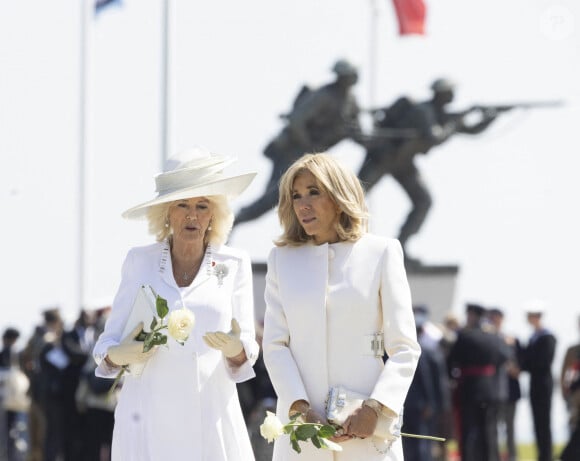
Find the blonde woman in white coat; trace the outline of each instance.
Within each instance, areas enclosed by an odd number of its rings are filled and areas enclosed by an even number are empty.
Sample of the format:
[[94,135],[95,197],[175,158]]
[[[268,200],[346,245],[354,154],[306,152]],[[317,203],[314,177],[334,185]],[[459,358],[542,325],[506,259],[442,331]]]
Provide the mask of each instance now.
[[[326,154],[306,154],[289,168],[281,180],[278,214],[283,228],[283,234],[269,255],[265,297],[266,305],[263,345],[265,363],[278,397],[277,414],[284,422],[297,412],[308,422],[325,421],[325,402],[330,386],[340,386],[368,397],[347,419],[334,441],[340,443],[344,450],[338,452],[315,448],[313,444],[302,444],[300,456],[293,451],[287,437],[279,437],[275,443],[273,461],[299,460],[330,460],[343,461],[402,460],[403,456],[399,432],[404,400],[412,380],[420,353],[417,341],[409,288],[404,267],[402,249],[398,241],[366,234],[367,215],[363,191],[357,177]],[[380,438],[373,435],[379,419],[389,427],[389,434]],[[390,356],[385,364],[382,358],[384,351]]]
[[[254,459],[237,394],[236,383],[252,378],[258,347],[254,337],[253,289],[250,260],[246,253],[223,245],[234,220],[228,206],[228,198],[238,195],[253,179],[254,173],[227,177],[221,171],[231,160],[202,149],[192,149],[169,160],[165,171],[156,177],[158,197],[125,212],[124,216],[130,218],[148,217],[150,231],[157,237],[157,243],[131,249],[123,265],[121,283],[113,303],[111,313],[94,349],[98,376],[114,378],[123,365],[145,364],[141,375],[126,374],[116,409],[112,449],[112,461],[157,461],[164,460],[245,461]],[[141,285],[150,285],[158,295],[167,300],[170,311],[185,307],[195,314],[194,329],[183,346],[170,337],[167,344],[143,354],[143,342],[133,340],[134,331],[127,337],[122,337],[136,295]]]

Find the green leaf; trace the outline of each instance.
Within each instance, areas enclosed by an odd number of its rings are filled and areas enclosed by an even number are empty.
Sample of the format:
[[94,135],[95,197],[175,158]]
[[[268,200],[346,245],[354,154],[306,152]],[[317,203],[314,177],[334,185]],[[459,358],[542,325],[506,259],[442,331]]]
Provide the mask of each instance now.
[[169,310],[168,305],[166,300],[158,295],[157,294],[156,303],[156,308],[158,316],[162,319],[168,314]]
[[291,440],[291,444],[293,449],[298,453],[301,453],[301,449],[297,441],[295,440]]
[[143,352],[149,352],[153,346],[153,344],[149,341],[146,340],[144,343],[143,350]]
[[166,336],[162,336],[159,341],[159,345],[162,345],[167,344],[167,338]]
[[157,320],[154,316],[150,325],[150,330],[154,330],[157,324]]
[[305,441],[318,434],[318,430],[315,426],[308,424],[307,424],[299,426],[296,430],[297,439]]
[[318,432],[318,436],[324,438],[329,438],[335,435],[336,431],[336,430],[333,426],[329,425],[324,425]]
[[322,448],[322,446],[320,440],[318,436],[313,436],[311,439],[312,442],[316,448]]
[[135,338],[136,341],[144,341],[147,335],[145,332],[146,331],[141,330],[141,331]]

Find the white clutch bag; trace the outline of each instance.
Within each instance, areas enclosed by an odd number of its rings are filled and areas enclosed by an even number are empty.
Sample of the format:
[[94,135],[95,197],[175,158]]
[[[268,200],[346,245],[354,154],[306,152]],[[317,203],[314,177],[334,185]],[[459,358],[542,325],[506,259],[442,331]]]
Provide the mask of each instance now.
[[367,397],[363,395],[347,389],[341,386],[336,386],[329,389],[328,397],[326,403],[326,416],[328,421],[334,424],[342,426],[347,418],[358,408],[359,408]]
[[[368,397],[340,386],[330,387],[326,403],[326,415],[327,419],[330,423],[342,426],[347,418],[358,408],[360,408],[363,403]],[[374,436],[384,440],[392,440],[400,436],[402,424],[402,410],[400,415],[391,417],[381,412],[377,421],[377,425],[374,432]]]
[[[157,317],[156,306],[156,296],[152,289],[149,285],[143,285],[138,291],[121,337],[124,338],[131,333],[140,322],[143,322],[143,329],[149,332],[151,323],[154,317]],[[137,377],[141,375],[146,364],[132,364],[128,369],[129,373],[134,376]]]

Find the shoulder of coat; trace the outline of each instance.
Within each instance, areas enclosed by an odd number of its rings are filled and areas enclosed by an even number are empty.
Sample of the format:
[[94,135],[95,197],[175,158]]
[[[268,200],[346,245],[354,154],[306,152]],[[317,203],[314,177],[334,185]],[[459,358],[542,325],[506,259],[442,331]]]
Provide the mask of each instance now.
[[370,247],[375,251],[380,250],[384,250],[390,247],[396,246],[398,243],[397,239],[366,233],[356,242],[362,245]]
[[155,242],[155,243],[139,246],[132,247],[129,251],[129,254],[134,257],[146,257],[159,254],[160,250],[161,252],[165,246],[165,242]]

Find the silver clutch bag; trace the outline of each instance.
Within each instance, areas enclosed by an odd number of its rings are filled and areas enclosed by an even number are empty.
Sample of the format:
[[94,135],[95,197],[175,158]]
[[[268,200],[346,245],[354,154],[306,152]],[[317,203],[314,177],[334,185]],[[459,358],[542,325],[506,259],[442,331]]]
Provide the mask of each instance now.
[[[326,403],[326,418],[330,423],[342,426],[347,418],[358,408],[360,408],[363,403],[368,397],[340,386],[330,387]],[[388,416],[382,412],[379,416],[374,433],[375,436],[383,440],[392,440],[395,438],[400,437],[400,433],[403,422],[403,412],[401,411],[398,416]]]
[[328,421],[337,425],[343,425],[348,416],[350,416],[355,410],[361,406],[363,402],[367,397],[363,395],[347,389],[341,386],[330,387],[326,403],[326,416]]

